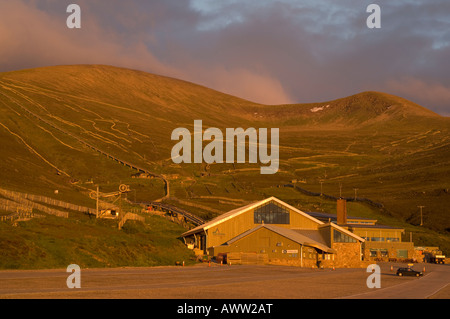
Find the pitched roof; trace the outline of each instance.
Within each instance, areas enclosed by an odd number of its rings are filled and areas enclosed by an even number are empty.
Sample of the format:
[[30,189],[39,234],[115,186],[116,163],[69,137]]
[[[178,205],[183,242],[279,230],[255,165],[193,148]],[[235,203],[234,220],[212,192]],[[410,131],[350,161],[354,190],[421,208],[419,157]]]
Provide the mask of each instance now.
[[316,230],[300,229],[292,229],[292,230],[309,238],[323,245],[328,246],[328,245],[326,241],[320,232]]
[[348,230],[340,226],[330,222],[319,226],[319,228],[329,226],[338,230],[342,232],[351,237],[352,237],[361,242],[365,242],[365,240],[359,236]]
[[302,230],[292,229],[281,227],[273,225],[262,224],[255,227],[235,237],[224,244],[224,245],[228,245],[232,244],[257,231],[263,228],[267,229],[291,240],[302,245],[313,247],[329,253],[335,253],[336,251],[326,245],[324,240],[318,231],[310,230],[306,232]]
[[[326,213],[320,212],[305,212],[309,215],[315,218],[318,218],[336,220],[337,218],[337,214]],[[377,221],[376,219],[364,217],[347,216],[347,220],[362,220],[373,221]]]
[[380,229],[384,229],[399,230],[404,231],[404,228],[391,226],[383,225],[377,224],[379,225],[373,225],[357,224],[353,224],[349,223],[351,224],[341,225],[342,226],[352,228],[361,228]]
[[272,197],[256,202],[250,204],[230,211],[223,214],[215,218],[208,222],[197,227],[182,234],[183,237],[196,233],[204,231],[221,223],[225,221],[233,218],[252,209],[265,204],[271,201],[274,201],[307,218],[315,222],[320,225],[324,224],[323,222],[292,206],[274,197]]

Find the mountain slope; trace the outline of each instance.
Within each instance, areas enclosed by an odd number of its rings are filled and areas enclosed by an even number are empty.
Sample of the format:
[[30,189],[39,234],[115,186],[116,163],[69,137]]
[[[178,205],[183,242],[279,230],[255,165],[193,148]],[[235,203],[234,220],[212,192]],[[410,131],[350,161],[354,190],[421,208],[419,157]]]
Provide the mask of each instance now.
[[[379,92],[366,92],[328,102],[288,105],[261,105],[180,80],[115,67],[83,65],[79,66],[62,66],[0,73],[0,135],[3,159],[0,163],[0,187],[50,196],[57,190],[63,199],[92,207],[95,203],[86,195],[98,184],[103,192],[115,191],[120,183],[130,184],[136,200],[151,201],[170,195],[167,201],[209,218],[235,207],[237,203],[254,200],[276,193],[276,187],[296,180],[312,191],[320,191],[321,183],[325,193],[338,196],[341,184],[343,196],[354,196],[354,189],[358,189],[358,194],[384,204],[387,213],[408,224],[417,225],[417,205],[426,205],[426,227],[443,232],[450,226],[449,217],[450,198],[447,179],[450,156],[450,120],[402,98]],[[189,164],[175,165],[170,158],[172,148],[176,142],[170,139],[174,128],[185,127],[193,132],[193,121],[202,119],[204,127],[219,127],[223,132],[230,127],[280,128],[280,170],[277,174],[261,177],[259,164]],[[165,177],[170,184],[169,194],[162,180],[155,179],[134,179],[130,176],[136,172],[100,154],[79,141],[85,142],[115,157]],[[284,199],[316,210],[314,201],[299,203],[293,193],[283,194]]]
[[325,128],[340,128],[345,127],[353,129],[371,125],[395,123],[401,121],[408,121],[412,122],[420,118],[425,118],[433,120],[439,120],[443,117],[435,113],[412,102],[399,97],[379,92],[363,92],[352,96],[330,101],[318,103],[300,104],[274,106],[254,107],[255,114],[255,118],[261,118],[284,120],[284,124],[301,125],[307,127],[318,126]]
[[226,111],[235,114],[241,111],[243,106],[255,104],[250,102],[197,85],[181,80],[149,74],[144,72],[99,65],[81,65],[77,66],[60,66],[3,73],[1,77],[3,83],[17,89],[40,94],[42,99],[46,97],[51,99],[57,96],[80,102],[90,102],[97,103],[96,108],[108,107],[109,111],[118,112],[126,111],[136,116],[157,116],[161,117],[175,112],[182,118],[184,112],[194,115],[208,115],[214,118],[214,113]]

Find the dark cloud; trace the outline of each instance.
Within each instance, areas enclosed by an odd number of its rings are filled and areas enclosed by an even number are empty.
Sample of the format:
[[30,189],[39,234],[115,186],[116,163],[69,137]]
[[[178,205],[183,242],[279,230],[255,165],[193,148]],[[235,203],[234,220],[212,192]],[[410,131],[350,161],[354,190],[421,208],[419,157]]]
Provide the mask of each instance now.
[[258,102],[269,104],[324,101],[368,90],[377,90],[399,95],[445,115],[450,114],[450,65],[447,61],[450,53],[450,3],[446,0],[434,0],[378,1],[382,9],[382,29],[370,31],[366,26],[366,7],[374,1],[346,0],[342,1],[320,0],[299,1],[291,0],[262,0],[258,1],[232,0],[193,0],[189,1],[169,0],[152,1],[82,0],[77,2],[82,8],[82,30],[65,29],[66,7],[73,1],[35,0],[0,1],[0,71],[57,64],[100,63],[140,69],[145,71],[177,77]]

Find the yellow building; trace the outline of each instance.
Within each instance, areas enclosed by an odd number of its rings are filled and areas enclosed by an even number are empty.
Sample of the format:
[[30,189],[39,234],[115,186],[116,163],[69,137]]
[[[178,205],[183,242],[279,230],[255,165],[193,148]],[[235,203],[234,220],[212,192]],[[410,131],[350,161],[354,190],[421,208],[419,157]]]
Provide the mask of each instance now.
[[317,213],[306,213],[311,216],[322,221],[326,221],[334,223],[364,239],[363,248],[363,256],[364,260],[371,261],[415,261],[422,262],[423,256],[414,249],[414,243],[410,241],[406,242],[402,241],[402,235],[406,232],[402,228],[376,224],[378,220],[367,218],[347,216],[347,206],[344,198],[337,201],[337,214]]
[[[363,261],[363,249],[362,245],[365,241],[362,237],[332,222],[324,222],[274,197],[271,197],[231,211],[221,215],[214,219],[183,234],[182,236],[188,246],[200,249],[210,257],[231,256],[243,262],[244,258],[256,260],[260,259],[273,263],[289,264],[307,267],[360,267],[367,264]],[[240,255],[240,259],[235,256]]]

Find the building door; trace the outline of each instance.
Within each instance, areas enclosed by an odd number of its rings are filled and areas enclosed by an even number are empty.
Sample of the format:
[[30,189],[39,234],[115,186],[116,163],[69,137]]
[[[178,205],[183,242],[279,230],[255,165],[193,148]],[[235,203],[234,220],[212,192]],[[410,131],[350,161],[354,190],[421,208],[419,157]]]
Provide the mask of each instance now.
[[201,251],[202,249],[205,254],[206,252],[206,236],[200,236],[199,239],[199,247]]

